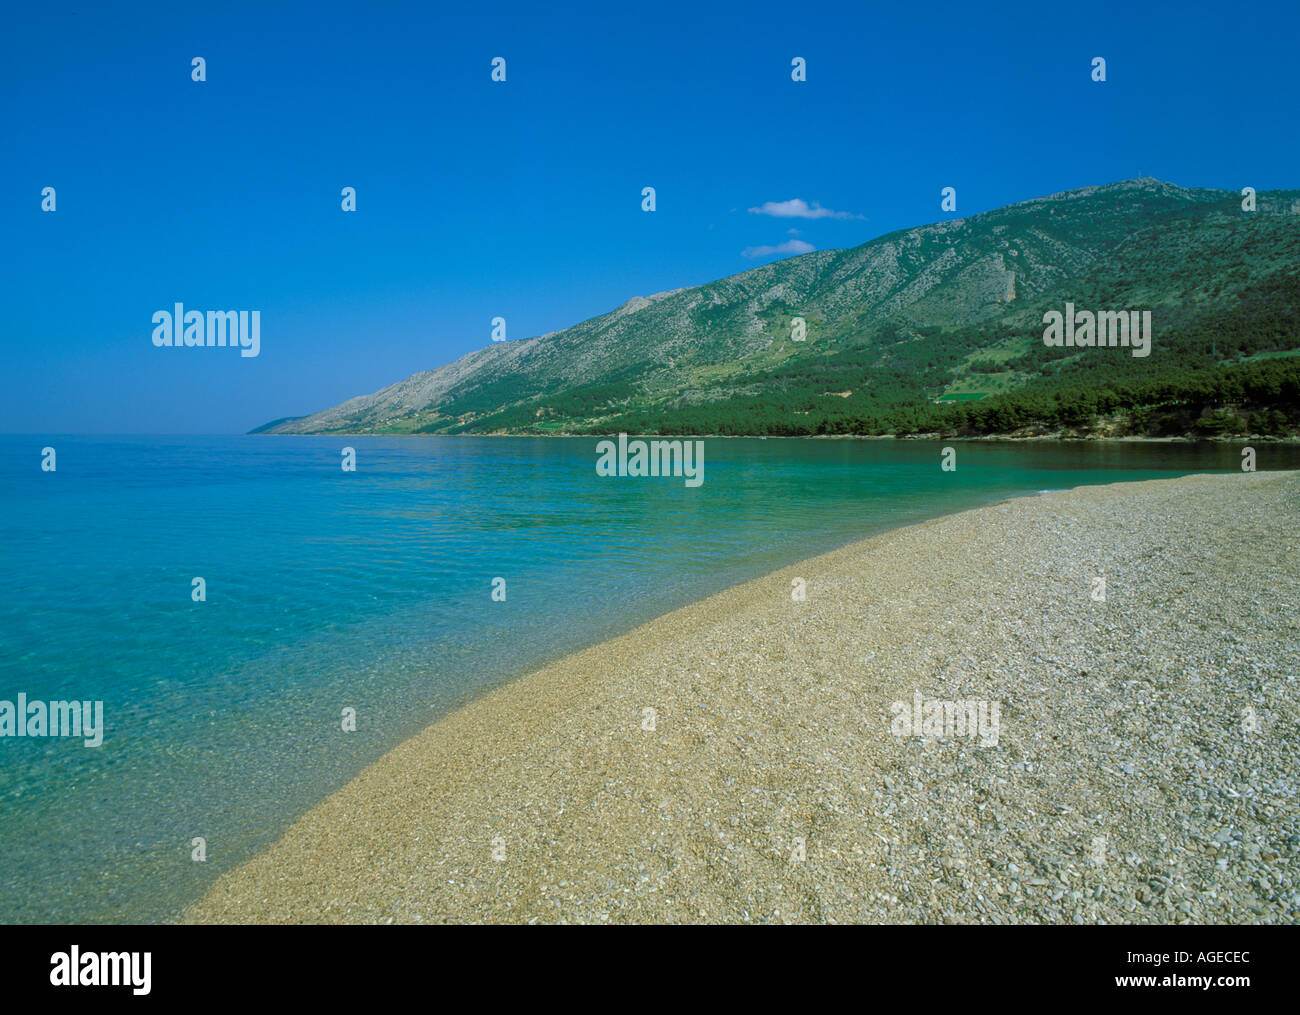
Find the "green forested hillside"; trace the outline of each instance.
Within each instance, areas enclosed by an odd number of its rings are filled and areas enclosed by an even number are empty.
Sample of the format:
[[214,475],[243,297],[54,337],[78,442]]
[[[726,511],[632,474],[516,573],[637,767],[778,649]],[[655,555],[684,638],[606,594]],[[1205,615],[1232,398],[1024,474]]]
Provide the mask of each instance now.
[[[777,262],[706,285],[633,300],[612,312],[552,335],[491,346],[448,365],[310,416],[271,423],[262,430],[283,433],[575,433],[862,434],[1051,432],[1166,435],[1291,434],[1300,426],[1300,226],[1298,192],[1261,192],[1257,212],[1243,212],[1237,193],[1187,189],[1153,180],[1136,180],[1028,201],[981,215],[891,234],[849,250],[817,252]],[[1042,343],[1044,313],[1070,303],[1087,310],[1151,310],[1152,354],[1137,358],[1124,348],[1050,348]],[[794,318],[806,321],[806,341],[791,337]]]

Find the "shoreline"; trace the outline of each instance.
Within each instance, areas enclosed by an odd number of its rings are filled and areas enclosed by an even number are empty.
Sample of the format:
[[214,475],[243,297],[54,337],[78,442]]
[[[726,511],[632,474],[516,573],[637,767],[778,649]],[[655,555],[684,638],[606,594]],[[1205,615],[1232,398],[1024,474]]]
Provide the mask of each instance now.
[[[935,433],[903,434],[823,434],[789,435],[682,433],[642,433],[628,431],[627,437],[659,439],[774,440],[951,441],[1025,443],[1082,443],[1105,444],[1144,443],[1169,444],[1237,444],[1251,442],[1266,444],[1300,445],[1300,436],[1282,436],[1260,435],[1193,437],[1184,435],[1163,437],[1140,435],[1110,436],[1087,436],[1052,434],[1027,434],[950,435]],[[617,436],[617,432],[585,433],[517,433],[496,431],[479,433],[355,432],[342,431],[323,433],[269,433],[251,431],[230,436],[312,437],[468,437],[548,439],[559,438],[599,440]]]
[[[221,878],[180,917],[191,922],[1293,922],[1300,914],[1294,747],[1300,690],[1277,668],[1300,654],[1295,524],[1300,472],[1204,475],[1085,487],[1003,500],[870,537],[725,590],[523,676],[466,705],[399,745],[297,820],[275,845]],[[891,706],[920,692],[930,698],[1000,701],[1003,732],[997,744],[891,735]],[[1219,783],[1249,762],[1270,795],[1268,821],[1224,823]],[[1178,722],[1128,714],[1134,689],[1174,710]],[[1249,705],[1266,717],[1267,736],[1241,737],[1239,711]],[[1187,766],[1190,790],[1158,771],[1201,742]],[[1237,623],[1210,633],[1195,620],[1216,614]],[[1194,713],[1198,693],[1217,699],[1213,719]],[[1093,571],[1109,582],[1106,603],[1091,599]],[[791,601],[793,579],[806,580],[807,601]]]

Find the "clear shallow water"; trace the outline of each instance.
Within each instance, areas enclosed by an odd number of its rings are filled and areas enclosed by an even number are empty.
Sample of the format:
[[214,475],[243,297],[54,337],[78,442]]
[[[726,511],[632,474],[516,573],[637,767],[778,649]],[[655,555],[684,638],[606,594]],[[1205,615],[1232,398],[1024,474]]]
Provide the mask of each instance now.
[[[151,921],[166,919],[222,872],[272,843],[294,818],[397,743],[459,704],[538,665],[718,590],[860,537],[930,517],[1039,490],[1241,468],[1238,446],[948,443],[958,448],[958,471],[942,473],[936,441],[705,440],[705,484],[692,490],[677,478],[597,478],[595,439],[280,437],[0,437],[0,700],[103,699],[106,730],[102,747],[88,750],[79,739],[0,738],[0,922]],[[1259,444],[1260,468],[1300,468],[1300,448]],[[57,448],[58,472],[40,471],[40,448]],[[340,448],[357,449],[357,472],[341,472]],[[207,603],[190,601],[194,576],[207,580]],[[207,863],[190,860],[195,835],[207,840]],[[491,602],[491,580],[506,578],[507,602]],[[344,706],[357,709],[356,733],[339,728]]]

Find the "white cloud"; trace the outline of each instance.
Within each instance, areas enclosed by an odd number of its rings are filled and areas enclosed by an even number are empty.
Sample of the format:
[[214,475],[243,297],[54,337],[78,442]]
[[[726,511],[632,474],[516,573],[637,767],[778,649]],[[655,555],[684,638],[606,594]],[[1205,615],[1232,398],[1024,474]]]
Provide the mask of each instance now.
[[811,252],[817,249],[811,244],[803,240],[791,239],[774,246],[770,245],[746,248],[741,255],[748,258],[766,257],[776,254],[801,254]]
[[751,213],[783,218],[819,219],[823,218],[846,219],[861,219],[865,216],[824,208],[815,202],[810,206],[804,200],[796,198],[787,201],[777,202],[766,202],[760,206],[747,209]]

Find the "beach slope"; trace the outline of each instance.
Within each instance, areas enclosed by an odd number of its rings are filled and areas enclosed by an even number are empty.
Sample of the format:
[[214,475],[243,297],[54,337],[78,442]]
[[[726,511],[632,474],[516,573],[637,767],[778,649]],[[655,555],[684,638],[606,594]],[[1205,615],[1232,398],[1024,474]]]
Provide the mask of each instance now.
[[[714,596],[513,682],[445,718],[398,747],[298,820],[275,846],[222,878],[182,916],[190,922],[1296,922],[1300,917],[1300,736],[1300,472],[1199,476],[1044,493],[930,521],[848,546]],[[919,699],[972,702],[984,708],[983,736],[898,725]],[[807,600],[791,597],[800,578]]]

